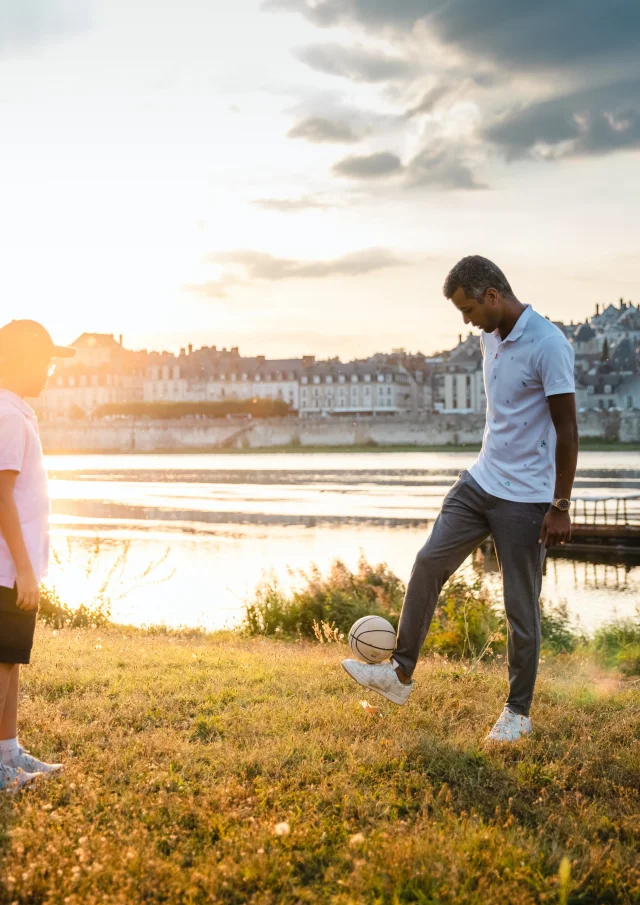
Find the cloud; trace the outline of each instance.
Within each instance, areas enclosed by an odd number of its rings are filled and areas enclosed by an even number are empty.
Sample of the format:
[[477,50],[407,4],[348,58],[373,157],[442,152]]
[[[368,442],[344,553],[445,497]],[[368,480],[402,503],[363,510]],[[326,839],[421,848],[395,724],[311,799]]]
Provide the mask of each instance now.
[[208,255],[205,259],[205,263],[221,264],[228,267],[241,270],[248,280],[262,280],[275,282],[293,279],[315,279],[336,276],[357,276],[394,266],[399,266],[406,263],[392,251],[382,248],[373,248],[350,253],[338,258],[326,260],[309,261],[281,258],[265,253],[252,250],[238,250]]
[[291,199],[257,199],[251,202],[255,206],[270,211],[275,211],[283,213],[293,213],[306,210],[326,210],[333,206],[329,204],[310,196],[302,196],[302,197]]
[[307,210],[328,210],[347,207],[361,199],[357,193],[349,193],[341,192],[340,194],[330,193],[322,193],[291,198],[273,198],[255,199],[251,203],[255,206],[268,211],[275,211],[283,213],[295,213]]
[[380,152],[369,155],[361,156],[348,156],[334,165],[333,169],[334,175],[355,179],[383,179],[400,174],[403,170],[402,162],[398,156],[390,152]]
[[417,68],[413,63],[400,57],[393,57],[360,47],[352,47],[336,44],[310,45],[297,51],[298,58],[315,71],[348,79],[354,82],[375,83],[407,78],[416,74]]
[[227,297],[228,293],[228,289],[243,282],[236,276],[232,274],[224,274],[222,277],[198,283],[192,283],[184,284],[182,288],[188,291],[202,296],[206,298],[211,298],[222,299]]
[[408,32],[419,22],[444,45],[458,47],[471,57],[486,56],[513,70],[563,69],[593,64],[594,59],[628,52],[636,54],[640,32],[640,5],[630,0],[566,0],[557,4],[546,0],[536,3],[515,3],[511,0],[267,0],[263,7],[299,12],[318,26],[357,25],[374,32],[389,30]]
[[287,132],[287,137],[295,139],[300,138],[313,143],[356,143],[361,139],[354,132],[349,124],[345,122],[321,117],[307,117],[296,124]]
[[378,28],[389,26],[411,28],[416,21],[425,16],[425,0],[266,0],[264,8],[299,12],[315,24],[322,27],[359,23]]
[[431,86],[422,96],[420,101],[406,111],[406,116],[411,117],[422,114],[431,114],[439,102],[450,95],[453,89],[451,84],[442,81]]
[[477,189],[487,187],[477,182],[469,165],[458,150],[447,145],[444,139],[434,139],[409,161],[405,166],[397,155],[387,152],[360,157],[348,157],[336,164],[332,170],[336,175],[357,180],[377,180],[394,176],[402,176],[403,185],[407,188],[430,187],[445,189]]
[[[267,0],[264,7],[298,12],[319,27],[347,27],[360,36],[383,36],[397,47],[421,48],[430,83],[425,87],[415,72],[398,73],[397,81],[385,88],[388,101],[391,88],[405,108],[404,122],[436,112],[443,123],[454,114],[458,102],[471,96],[481,113],[476,135],[486,141],[485,154],[497,147],[509,161],[528,157],[552,159],[602,155],[640,146],[640,82],[629,75],[636,72],[640,35],[640,4],[631,0],[567,0],[560,2],[515,3],[511,0]],[[437,148],[421,152],[404,168],[408,184],[478,188],[470,167],[448,137],[449,149]],[[402,165],[394,155],[377,154],[367,158],[348,158],[335,166],[335,175],[366,179],[399,174]],[[329,45],[311,62],[324,71],[364,78],[367,70],[345,56],[345,49]],[[498,106],[507,112],[496,118]],[[398,121],[393,130],[402,135]],[[475,89],[483,88],[480,100]]]
[[510,161],[534,155],[553,159],[611,153],[615,151],[640,147],[640,79],[612,84],[598,89],[576,92],[532,104],[508,113],[486,127],[483,133],[484,137],[498,146]]
[[487,188],[487,186],[477,181],[469,165],[457,150],[448,147],[444,140],[432,142],[414,157],[408,164],[406,168],[406,183],[409,188],[429,186],[445,189],[456,190],[460,189],[471,190]]
[[50,38],[83,30],[90,25],[92,0],[0,0],[0,54],[18,51]]

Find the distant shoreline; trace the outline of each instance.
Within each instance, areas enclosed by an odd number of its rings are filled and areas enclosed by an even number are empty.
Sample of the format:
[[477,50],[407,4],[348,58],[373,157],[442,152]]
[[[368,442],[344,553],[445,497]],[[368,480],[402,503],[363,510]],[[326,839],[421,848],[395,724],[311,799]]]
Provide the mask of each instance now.
[[[107,449],[85,450],[53,450],[45,449],[45,455],[56,456],[129,455],[133,456],[146,455],[238,455],[287,454],[326,454],[330,453],[343,454],[368,453],[372,454],[405,452],[420,453],[476,453],[480,451],[480,444],[452,445],[404,445],[294,446],[290,445],[282,446],[247,448],[236,448],[206,447],[156,449],[152,451],[140,450]],[[640,442],[606,442],[586,439],[580,443],[580,450],[586,452],[631,452],[640,451]]]

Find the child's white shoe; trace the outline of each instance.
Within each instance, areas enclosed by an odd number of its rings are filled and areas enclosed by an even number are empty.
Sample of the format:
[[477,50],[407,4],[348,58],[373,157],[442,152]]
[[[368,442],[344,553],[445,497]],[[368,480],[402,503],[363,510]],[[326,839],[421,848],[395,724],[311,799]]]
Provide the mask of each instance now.
[[20,746],[18,750],[18,755],[7,765],[15,769],[20,769],[27,773],[38,773],[49,774],[58,772],[64,769],[64,764],[51,764],[41,761],[32,755]]
[[0,765],[0,790],[11,792],[17,791],[43,774],[40,772],[29,772],[4,765]]

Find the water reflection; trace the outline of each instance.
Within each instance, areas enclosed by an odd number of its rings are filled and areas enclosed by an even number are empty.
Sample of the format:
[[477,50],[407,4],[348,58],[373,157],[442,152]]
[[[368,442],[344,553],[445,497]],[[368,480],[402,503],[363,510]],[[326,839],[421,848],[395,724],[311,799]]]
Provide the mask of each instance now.
[[[64,550],[70,539],[74,556],[53,568],[53,579],[70,603],[86,599],[88,589],[82,566],[96,537],[103,538],[99,569],[107,570],[125,543],[129,544],[127,574],[123,575],[114,616],[135,623],[200,624],[215,628],[236,621],[262,575],[270,569],[286,587],[296,580],[287,569],[306,569],[313,561],[324,570],[338,556],[354,569],[362,552],[373,562],[386,562],[404,580],[454,477],[475,459],[472,453],[336,453],[185,456],[100,456],[48,457],[52,495],[54,544]],[[630,614],[635,611],[640,566],[548,558],[542,594],[553,600],[566,599],[569,610],[587,626],[597,625],[614,613]],[[581,493],[640,490],[640,474],[635,453],[587,454],[582,454],[578,479]],[[132,578],[168,550],[167,579],[131,590]],[[501,585],[491,550],[477,553],[465,566],[484,570],[498,600]]]

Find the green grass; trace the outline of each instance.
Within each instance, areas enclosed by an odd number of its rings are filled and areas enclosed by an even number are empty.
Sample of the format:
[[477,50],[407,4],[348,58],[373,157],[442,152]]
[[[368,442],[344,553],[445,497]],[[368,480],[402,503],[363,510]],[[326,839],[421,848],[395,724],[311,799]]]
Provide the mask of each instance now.
[[[242,638],[238,636],[142,632],[115,627],[54,629],[39,625],[32,666],[24,670],[20,736],[33,753],[67,762],[67,776],[43,781],[18,796],[0,795],[0,903],[73,905],[159,903],[393,905],[442,903],[494,905],[565,901],[572,903],[639,903],[640,688],[638,680],[599,670],[576,654],[542,663],[533,713],[535,736],[510,748],[487,748],[482,739],[503,705],[506,687],[505,666],[481,663],[475,670],[433,655],[419,664],[416,691],[403,709],[359,690],[339,668],[344,645]],[[369,713],[359,705],[364,697],[381,710]],[[275,827],[284,822],[291,832],[277,836]]]

